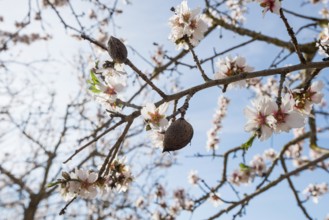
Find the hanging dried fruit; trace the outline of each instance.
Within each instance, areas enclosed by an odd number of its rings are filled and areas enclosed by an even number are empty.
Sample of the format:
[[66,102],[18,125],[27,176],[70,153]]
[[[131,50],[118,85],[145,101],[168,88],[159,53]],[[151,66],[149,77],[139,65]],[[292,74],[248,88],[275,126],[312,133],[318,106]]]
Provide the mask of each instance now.
[[165,133],[163,145],[163,152],[169,151],[173,151],[178,150],[186,146],[191,140],[193,136],[193,128],[190,123],[189,123],[183,118],[179,118],[179,119],[173,122],[168,128]]
[[114,62],[119,63],[124,63],[127,59],[128,54],[126,46],[118,39],[112,36],[111,36],[108,42],[108,52],[111,57],[112,58]]

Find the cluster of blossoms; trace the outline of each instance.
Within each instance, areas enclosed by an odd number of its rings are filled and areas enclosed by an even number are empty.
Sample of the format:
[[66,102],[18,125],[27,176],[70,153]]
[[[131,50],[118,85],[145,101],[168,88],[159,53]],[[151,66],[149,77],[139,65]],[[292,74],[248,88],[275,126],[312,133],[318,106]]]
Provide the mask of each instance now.
[[188,176],[188,182],[193,185],[197,185],[198,181],[199,183],[200,177],[198,176],[198,172],[195,170],[191,170]]
[[320,104],[322,100],[324,95],[321,91],[323,89],[324,85],[322,81],[317,81],[312,84],[309,88],[305,89],[297,89],[292,91],[292,95],[295,102],[294,108],[304,114],[309,115],[312,109],[313,104]]
[[[224,203],[223,202],[221,199],[219,194],[214,192],[211,192],[208,199],[209,202],[212,203],[213,206],[216,207],[217,207]],[[201,180],[199,176],[198,177],[198,172],[195,170],[191,170],[189,173],[188,178],[188,182],[192,185],[196,186],[199,182]]]
[[266,160],[272,161],[278,157],[277,152],[273,149],[269,149],[265,151],[263,155],[255,155],[251,161],[250,160],[250,165],[248,166],[244,164],[240,164],[240,168],[233,171],[229,180],[232,184],[239,186],[242,184],[248,184],[253,180],[255,176],[263,176],[267,171]]
[[164,135],[165,131],[169,125],[169,122],[165,114],[168,108],[169,104],[170,103],[164,103],[158,107],[157,107],[152,103],[148,103],[141,109],[141,114],[145,121],[147,125],[146,130],[149,130],[149,135],[151,139],[154,146],[158,147],[163,146]]
[[314,203],[316,203],[317,205],[319,197],[324,195],[324,194],[328,192],[328,184],[326,183],[322,183],[320,184],[309,184],[305,189],[303,192],[307,199],[312,198]]
[[267,140],[273,133],[288,132],[293,128],[300,128],[304,126],[306,116],[309,116],[313,105],[320,103],[323,97],[321,90],[323,87],[323,82],[314,82],[309,88],[305,89],[291,91],[291,93],[285,94],[282,98],[282,103],[280,106],[272,99],[266,96],[262,96],[252,101],[253,108],[247,107],[244,112],[248,120],[245,126],[245,130],[248,132],[255,132],[261,140]]
[[168,204],[168,198],[166,198],[166,193],[163,186],[159,184],[156,188],[155,194],[157,201],[159,205],[166,213],[161,212],[157,211],[153,213],[152,218],[153,220],[164,219],[176,219],[176,217],[180,214],[182,210],[192,211],[194,207],[194,203],[190,196],[186,193],[184,189],[180,189],[174,190],[173,195],[173,204]]
[[222,127],[222,121],[225,116],[226,116],[227,112],[227,108],[229,103],[229,99],[225,97],[219,97],[218,102],[218,108],[215,113],[213,117],[213,125],[211,129],[208,132],[207,147],[206,147],[208,151],[213,150],[213,151],[217,149],[218,147],[219,140],[218,135],[218,133]]
[[151,57],[152,61],[154,62],[156,66],[161,66],[163,63],[164,58],[165,54],[165,51],[163,50],[163,46],[157,45],[156,51],[155,52]]
[[113,63],[108,61],[98,61],[95,63],[95,67],[90,70],[90,80],[87,81],[89,85],[89,91],[93,94],[97,101],[101,103],[105,107],[109,113],[121,111],[120,103],[119,105],[117,102],[118,95],[124,91],[126,87],[127,75],[124,71],[116,70]]
[[208,27],[206,22],[203,17],[200,13],[200,9],[199,8],[192,10],[190,10],[187,4],[186,0],[184,1],[174,9],[175,14],[170,18],[169,23],[171,28],[171,32],[169,38],[172,41],[177,45],[177,49],[183,48],[187,50],[189,49],[188,45],[186,41],[187,40],[194,46],[198,45],[199,42],[204,38],[204,34]]
[[327,57],[329,56],[329,29],[327,25],[326,28],[325,26],[319,36],[319,39],[316,45],[319,49],[319,54],[320,54]]
[[[228,56],[223,59],[220,58],[216,64],[218,70],[214,75],[214,79],[221,79],[240,74],[241,73],[249,72],[253,71],[254,68],[247,65],[246,62],[245,58],[240,56],[236,56],[233,58],[230,56]],[[234,82],[230,84],[229,85],[229,86],[236,87],[243,87],[247,84],[245,80],[239,80],[241,81]]]
[[[327,152],[320,150],[322,149],[314,148],[310,148],[309,153],[309,157],[305,156],[307,155],[302,155],[304,141],[301,141],[291,146],[285,151],[285,155],[289,158],[293,159],[293,164],[295,167],[299,167],[304,165],[313,160],[317,159],[325,154]],[[298,137],[305,133],[304,132],[304,128],[300,128],[302,129],[294,129],[294,137]],[[317,166],[327,169],[329,168],[329,162],[323,161],[322,161],[317,164]],[[311,171],[315,167],[310,167]]]
[[235,24],[243,23],[246,19],[244,15],[247,11],[246,3],[248,3],[244,0],[228,0],[227,2],[226,0],[226,5],[230,11],[230,16],[232,20],[232,23]]
[[108,169],[108,174],[104,177],[98,178],[98,174],[94,172],[85,170],[77,169],[73,172],[70,173],[64,172],[62,174],[63,179],[59,179],[56,183],[49,184],[52,186],[59,184],[60,186],[60,193],[66,202],[74,197],[79,196],[85,199],[92,199],[96,197],[99,192],[108,192],[113,189],[115,189],[119,192],[126,191],[133,178],[129,169],[122,161],[115,160]]

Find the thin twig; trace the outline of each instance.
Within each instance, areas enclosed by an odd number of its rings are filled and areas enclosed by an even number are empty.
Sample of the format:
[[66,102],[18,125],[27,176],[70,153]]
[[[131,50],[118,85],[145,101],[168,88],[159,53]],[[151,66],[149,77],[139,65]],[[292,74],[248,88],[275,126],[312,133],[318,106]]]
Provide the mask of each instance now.
[[195,62],[200,72],[202,77],[206,82],[209,81],[210,81],[210,79],[206,74],[202,67],[198,58],[194,51],[193,46],[187,37],[184,38],[186,42],[188,45],[190,52],[192,53],[193,59]]
[[64,215],[66,211],[66,210],[68,207],[77,197],[76,196],[74,197],[63,207],[59,213],[59,215]]
[[154,84],[142,71],[140,71],[128,58],[125,63],[127,65],[133,69],[146,83],[152,87],[152,89],[156,91],[162,98],[166,99],[167,95],[161,90],[156,86]]
[[[294,195],[298,205],[304,214],[307,219],[312,220],[312,219],[308,213],[306,209],[303,205],[298,195],[297,190],[296,190],[290,177],[287,177],[287,180],[290,187]],[[283,157],[280,158],[283,169],[285,174],[289,173],[287,168]]]
[[297,39],[294,32],[293,31],[292,27],[289,25],[288,21],[285,16],[281,7],[280,12],[280,16],[283,21],[285,25],[292,42],[294,46],[294,48],[298,56],[301,63],[305,64],[306,62],[306,61],[301,52],[299,47]]
[[230,211],[236,207],[250,201],[250,200],[259,195],[265,192],[278,184],[284,180],[291,176],[293,176],[315,165],[320,162],[325,160],[329,157],[329,153],[327,153],[322,156],[299,167],[294,170],[287,173],[283,174],[276,179],[265,186],[264,187],[257,190],[253,193],[245,196],[243,199],[238,202],[231,205],[224,209],[223,209],[214,215],[207,219],[210,219],[208,220],[216,219],[225,213],[229,212]]

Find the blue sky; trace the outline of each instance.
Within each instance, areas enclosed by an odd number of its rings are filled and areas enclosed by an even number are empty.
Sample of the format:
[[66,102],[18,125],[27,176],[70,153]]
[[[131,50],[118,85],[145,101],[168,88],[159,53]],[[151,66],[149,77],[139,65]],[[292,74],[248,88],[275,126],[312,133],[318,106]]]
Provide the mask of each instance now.
[[[217,105],[217,99],[223,93],[217,88],[213,88],[206,91],[202,91],[194,96],[190,103],[190,108],[186,116],[194,127],[195,133],[191,145],[180,151],[177,157],[181,165],[167,171],[166,178],[161,181],[173,188],[185,187],[187,183],[187,176],[190,170],[198,170],[201,177],[205,179],[209,185],[215,185],[221,174],[222,160],[202,159],[186,157],[198,153],[206,153],[207,132],[210,128],[213,114]],[[180,1],[150,0],[137,1],[132,0],[133,5],[121,6],[125,12],[115,18],[117,26],[116,36],[126,39],[129,44],[142,54],[147,57],[154,52],[153,42],[162,43],[172,56],[176,55],[175,45],[168,40],[169,31],[168,20],[172,13],[169,8],[179,5]],[[58,37],[52,40],[56,42],[48,46],[44,41],[30,47],[24,46],[15,50],[21,50],[19,59],[24,60],[41,59],[49,55],[62,58],[54,61],[50,66],[44,66],[40,64],[39,68],[52,69],[53,74],[41,75],[37,77],[45,84],[50,86],[59,92],[57,103],[65,103],[74,89],[71,82],[73,78],[67,70],[72,64],[68,62],[72,54],[76,53],[77,48],[81,48],[85,52],[89,50],[89,44],[85,41],[78,42],[67,37],[62,27],[58,23],[52,12],[46,15],[49,20],[49,28],[57,30]],[[284,219],[305,219],[297,205],[292,193],[286,182],[282,182],[278,187],[273,188],[258,198],[251,201],[247,208],[247,215],[243,216],[243,220],[265,219],[269,220]],[[231,99],[227,118],[223,122],[224,127],[220,134],[221,143],[218,152],[222,154],[225,150],[239,145],[248,139],[249,135],[243,129],[245,122],[243,111],[244,107],[250,103],[251,93],[246,90],[232,90],[223,95]],[[249,13],[247,17],[246,27],[254,29],[268,35],[288,40],[287,34],[278,16],[269,13],[262,17],[261,8],[256,4],[251,2]],[[232,56],[239,54],[247,58],[247,62],[257,70],[267,68],[276,54],[280,49],[266,44],[257,42],[232,52]],[[200,59],[209,55],[215,46],[217,51],[222,51],[237,43],[244,42],[247,38],[236,35],[223,29],[223,38],[219,40],[219,29],[214,34],[208,37],[195,49]],[[292,138],[292,134],[281,134],[273,136],[270,140],[263,142],[256,141],[255,145],[247,154],[247,162],[251,159],[254,154],[258,153],[262,154],[266,148],[272,147],[279,151],[282,145]],[[317,184],[329,180],[323,171],[311,172],[307,171],[298,178],[294,178],[297,188],[302,191],[314,179]],[[1,0],[0,4],[1,12],[7,21],[22,18],[25,12],[23,7],[18,7],[10,0]],[[316,205],[310,201],[306,203],[306,207],[312,216],[320,220],[328,213],[329,196],[327,195],[320,199],[320,203]],[[202,83],[202,79],[197,71],[181,67],[180,71],[184,73],[180,80],[185,87]],[[215,208],[209,203],[207,203],[193,214],[192,219],[201,219],[217,212],[219,208]],[[129,51],[129,57],[142,70],[151,70],[151,67]],[[227,200],[235,199],[234,195],[228,186],[218,192]],[[312,31],[304,31],[299,39],[303,42],[314,38],[318,35]],[[318,7],[303,7],[299,12],[318,16],[317,11]],[[291,24],[295,29],[305,22],[300,19],[291,19]],[[299,63],[295,54],[283,64],[294,64]],[[203,5],[203,1],[188,1],[191,8]],[[284,1],[283,6],[293,10],[296,2]],[[328,143],[329,135],[321,135],[320,146]],[[162,75],[157,83],[161,85],[167,83],[167,75]],[[197,197],[201,191],[191,186],[191,193]],[[212,72],[209,65],[204,65],[206,71],[210,77]],[[188,219],[191,214],[184,214],[178,219]],[[190,54],[183,60],[192,63]],[[238,158],[232,163],[236,166],[242,160]],[[253,186],[243,187],[240,189],[253,190]],[[220,219],[231,219],[231,214],[229,214]],[[78,4],[75,6],[85,8],[85,4]],[[229,172],[234,170],[235,166],[230,166]],[[59,106],[60,111],[65,106]],[[41,28],[35,25],[36,30]],[[16,71],[25,71],[23,68]],[[113,30],[108,30],[111,35]],[[315,60],[321,60],[318,56]],[[152,101],[158,101],[156,97]],[[163,157],[169,157],[165,153]],[[276,169],[281,171],[281,167]]]

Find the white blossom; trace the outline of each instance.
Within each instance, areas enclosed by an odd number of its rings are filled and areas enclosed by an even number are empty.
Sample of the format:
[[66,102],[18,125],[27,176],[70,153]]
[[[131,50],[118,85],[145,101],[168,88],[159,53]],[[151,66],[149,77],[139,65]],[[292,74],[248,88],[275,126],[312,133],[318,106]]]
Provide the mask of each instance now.
[[307,199],[312,198],[313,202],[317,204],[318,202],[319,197],[320,197],[326,193],[328,192],[328,184],[326,183],[323,183],[319,184],[309,184],[302,193],[305,194],[305,195]]
[[274,109],[270,109],[272,110],[273,117],[275,118],[275,123],[271,125],[275,132],[279,133],[280,132],[288,132],[293,128],[300,128],[304,126],[305,122],[305,118],[299,112],[295,111],[293,107],[295,102],[291,99],[289,94],[286,94],[282,99],[282,103],[280,107],[280,109],[278,105],[273,105]]
[[168,121],[166,118],[165,112],[166,112],[169,105],[169,103],[164,103],[157,108],[153,103],[148,103],[142,108],[141,113],[141,114],[145,120],[151,127],[152,129],[159,130],[165,130],[168,125],[169,122]]
[[220,195],[217,193],[212,193],[214,192],[210,193],[209,197],[209,201],[211,202],[214,207],[217,207],[223,204],[223,202],[220,198]]
[[255,155],[251,161],[250,163],[250,167],[254,173],[255,172],[258,176],[263,176],[263,175],[266,171],[266,165],[263,157],[259,155]]
[[319,49],[319,54],[322,55],[329,57],[327,56],[329,56],[328,52],[329,48],[329,28],[328,26],[324,28],[323,29],[319,36],[319,41],[316,45]]
[[277,152],[272,148],[265,150],[264,155],[265,158],[269,160],[274,161],[278,156]]
[[188,176],[188,182],[193,185],[196,185],[200,179],[198,175],[198,172],[195,170],[191,170]]
[[309,161],[309,159],[305,156],[301,157],[299,157],[294,159],[293,161],[293,165],[296,167],[299,167],[304,165],[308,163]]
[[177,44],[177,49],[183,48],[187,50],[189,48],[188,45],[184,39],[184,37],[187,37],[191,44],[195,46],[204,38],[204,34],[208,27],[202,16],[200,14],[200,8],[192,10],[188,7],[186,0],[183,0],[180,5],[175,8],[175,14],[170,18],[169,23],[171,28],[171,32],[169,38],[172,41]]
[[148,130],[148,135],[151,140],[152,144],[152,146],[157,147],[155,148],[162,147],[163,147],[164,136],[164,132],[155,130],[150,130],[149,132]]
[[248,121],[247,122],[245,126],[245,130],[248,132],[255,132],[259,133],[260,140],[265,140],[269,138],[272,134],[273,130],[271,126],[276,122],[276,120],[271,114],[276,107],[275,106],[276,104],[267,97],[264,96],[252,101],[253,108],[249,107],[245,108],[244,113]]
[[324,85],[322,81],[315,81],[317,82],[313,82],[309,88],[305,90],[303,89],[293,90],[292,93],[293,98],[295,101],[295,106],[294,104],[295,109],[299,111],[304,114],[309,115],[312,109],[313,104],[319,104],[322,102],[324,94],[322,92]]
[[227,0],[226,3],[226,5],[230,11],[230,16],[233,24],[239,23],[243,23],[246,19],[244,15],[247,11],[247,7],[244,5],[248,2],[244,1],[238,0]]
[[252,180],[254,176],[254,175],[251,171],[251,169],[236,169],[238,170],[234,170],[229,179],[230,182],[235,185],[240,186],[240,184],[249,184]]
[[95,183],[98,177],[98,175],[94,172],[86,171],[88,170],[75,169],[75,172],[70,175],[71,177],[74,181],[70,181],[70,185],[69,192],[77,194],[83,198],[88,199],[92,199],[96,197],[97,195],[97,186]]
[[[246,64],[246,60],[244,57],[240,56],[236,56],[233,58],[230,56],[228,56],[223,59],[220,58],[216,64],[218,70],[214,75],[214,79],[223,79],[232,76],[240,74],[240,73],[249,72],[253,71],[254,68],[249,66]],[[245,80],[238,80],[240,81],[234,82],[229,84],[229,87],[243,87],[247,84]]]

